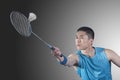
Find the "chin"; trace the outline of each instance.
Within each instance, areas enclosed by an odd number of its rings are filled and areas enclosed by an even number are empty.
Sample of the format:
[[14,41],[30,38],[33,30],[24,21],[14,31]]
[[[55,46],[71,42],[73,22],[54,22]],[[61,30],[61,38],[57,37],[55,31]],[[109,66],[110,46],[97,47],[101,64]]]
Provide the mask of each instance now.
[[77,46],[77,50],[85,50],[86,48],[81,46]]
[[82,48],[81,47],[77,47],[77,50],[82,50]]

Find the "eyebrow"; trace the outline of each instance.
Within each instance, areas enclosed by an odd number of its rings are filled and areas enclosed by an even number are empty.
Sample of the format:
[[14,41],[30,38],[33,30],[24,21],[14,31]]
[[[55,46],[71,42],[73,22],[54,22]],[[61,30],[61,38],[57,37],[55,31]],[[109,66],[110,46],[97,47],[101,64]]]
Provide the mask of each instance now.
[[84,38],[82,37],[86,35],[84,35],[76,35],[76,37],[81,37]]
[[82,35],[84,34],[78,35],[76,33],[76,36],[85,36],[87,34]]

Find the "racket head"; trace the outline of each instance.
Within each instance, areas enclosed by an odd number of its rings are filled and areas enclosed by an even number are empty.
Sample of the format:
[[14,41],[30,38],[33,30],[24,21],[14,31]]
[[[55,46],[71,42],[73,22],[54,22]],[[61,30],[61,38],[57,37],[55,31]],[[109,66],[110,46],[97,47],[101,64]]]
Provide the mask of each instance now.
[[32,31],[31,25],[30,22],[26,16],[20,12],[16,11],[12,11],[10,14],[10,20],[13,26],[19,34],[23,36],[28,37],[31,35]]

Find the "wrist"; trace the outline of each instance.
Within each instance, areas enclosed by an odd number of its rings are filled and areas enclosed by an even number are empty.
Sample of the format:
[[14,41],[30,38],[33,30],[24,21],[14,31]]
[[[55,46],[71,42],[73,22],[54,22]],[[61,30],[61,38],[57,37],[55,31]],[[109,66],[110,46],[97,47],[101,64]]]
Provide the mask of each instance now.
[[62,54],[59,56],[64,59],[61,61],[60,60],[60,64],[65,65],[67,62],[67,57]]

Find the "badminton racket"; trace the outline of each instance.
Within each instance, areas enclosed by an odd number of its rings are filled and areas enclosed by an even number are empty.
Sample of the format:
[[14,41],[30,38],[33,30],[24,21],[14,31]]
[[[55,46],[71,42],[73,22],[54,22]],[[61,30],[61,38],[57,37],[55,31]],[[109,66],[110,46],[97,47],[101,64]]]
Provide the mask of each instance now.
[[23,14],[20,12],[16,11],[12,11],[10,14],[10,20],[13,26],[18,33],[23,36],[28,37],[32,34],[36,37],[48,47],[52,50],[55,50],[55,48],[48,43],[36,34],[32,31],[32,28],[30,23],[35,20],[36,20],[37,16],[33,13],[29,13],[29,17],[28,18]]

